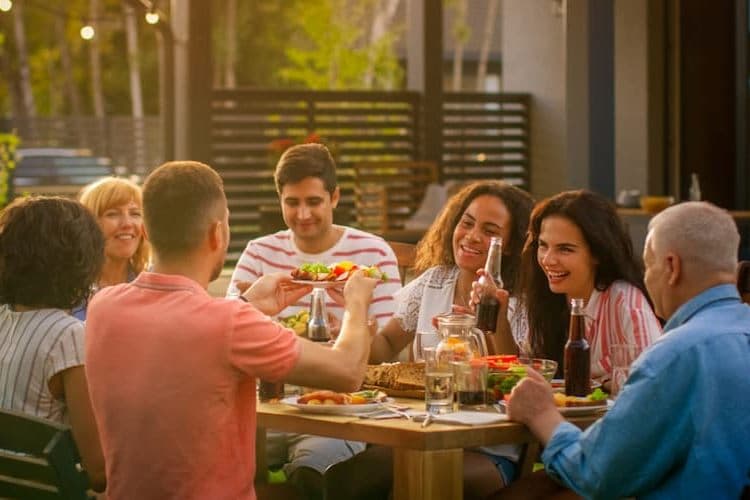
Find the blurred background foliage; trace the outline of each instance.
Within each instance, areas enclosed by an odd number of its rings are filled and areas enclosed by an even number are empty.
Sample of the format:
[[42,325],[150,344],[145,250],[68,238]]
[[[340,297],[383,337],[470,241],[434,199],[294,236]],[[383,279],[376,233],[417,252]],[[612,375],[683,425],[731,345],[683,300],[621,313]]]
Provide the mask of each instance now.
[[[394,46],[403,29],[392,21],[400,0],[217,0],[212,3],[214,28],[214,83],[219,86],[247,86],[260,88],[361,89],[396,89],[403,87],[403,73]],[[92,68],[92,42],[81,39],[80,27],[93,20],[96,28],[95,42],[98,47],[101,69],[101,86],[105,115],[126,115],[131,113],[132,94],[126,44],[125,2],[121,0],[16,0],[10,12],[0,12],[0,116],[56,116],[76,114],[76,108],[84,115],[95,114]],[[139,11],[137,17],[137,62],[142,88],[143,113],[147,115],[158,114],[158,96],[159,54],[156,28],[147,24]],[[23,97],[23,84],[30,86],[33,104]],[[160,1],[158,7],[169,15],[167,1]],[[19,26],[24,30],[25,42],[18,37]],[[71,81],[75,97],[66,86]],[[25,56],[18,50],[25,45]],[[66,50],[70,63],[65,65]],[[24,79],[24,65],[29,79]]]

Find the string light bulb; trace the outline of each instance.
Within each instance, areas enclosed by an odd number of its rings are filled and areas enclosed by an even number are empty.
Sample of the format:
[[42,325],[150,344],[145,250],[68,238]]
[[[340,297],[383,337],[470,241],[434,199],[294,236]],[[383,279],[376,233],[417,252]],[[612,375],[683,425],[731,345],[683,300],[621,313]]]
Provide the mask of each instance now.
[[10,11],[13,5],[12,1],[10,0],[0,0],[0,11],[5,12],[6,12]]
[[158,13],[153,11],[148,11],[145,15],[145,19],[147,23],[153,25],[158,23],[160,19],[160,18]]
[[85,24],[80,30],[80,34],[81,38],[88,41],[89,40],[93,39],[95,35],[95,30],[92,25]]

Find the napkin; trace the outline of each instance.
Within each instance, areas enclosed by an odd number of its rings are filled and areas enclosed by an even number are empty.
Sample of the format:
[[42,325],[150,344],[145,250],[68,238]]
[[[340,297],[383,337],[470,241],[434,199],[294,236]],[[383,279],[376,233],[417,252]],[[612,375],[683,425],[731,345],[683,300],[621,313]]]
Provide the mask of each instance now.
[[469,425],[484,425],[502,422],[508,420],[507,415],[496,413],[468,411],[458,411],[450,413],[435,415],[431,418],[434,422],[445,423]]

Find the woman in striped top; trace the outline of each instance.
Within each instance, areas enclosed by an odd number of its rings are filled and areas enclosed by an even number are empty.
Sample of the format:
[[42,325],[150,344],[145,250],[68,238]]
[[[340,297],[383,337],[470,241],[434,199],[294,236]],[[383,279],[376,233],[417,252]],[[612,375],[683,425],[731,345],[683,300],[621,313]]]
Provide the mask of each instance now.
[[82,301],[99,272],[103,258],[103,237],[95,220],[85,208],[75,201],[59,198],[28,198],[17,200],[0,213],[0,407],[19,411],[71,425],[73,435],[94,489],[103,490],[105,485],[104,461],[89,397],[84,365],[83,323],[68,314],[72,307]]
[[611,367],[609,348],[613,343],[636,345],[636,356],[659,337],[662,330],[644,292],[642,262],[634,253],[629,234],[611,202],[595,193],[580,190],[564,192],[539,202],[532,213],[528,237],[522,256],[522,295],[528,316],[528,334],[520,349],[536,356],[558,360],[558,376],[563,370],[563,353],[568,331],[570,298],[583,298],[585,302],[586,336],[590,345],[592,378],[607,384],[610,378]]

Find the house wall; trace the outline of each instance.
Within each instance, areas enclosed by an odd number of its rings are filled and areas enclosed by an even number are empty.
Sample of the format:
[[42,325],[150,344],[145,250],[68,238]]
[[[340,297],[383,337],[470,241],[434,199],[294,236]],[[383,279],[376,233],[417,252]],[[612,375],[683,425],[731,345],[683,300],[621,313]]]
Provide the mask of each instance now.
[[536,197],[544,197],[568,188],[568,171],[566,157],[566,80],[565,61],[566,53],[564,17],[557,7],[559,3],[549,0],[503,0],[501,5],[502,19],[501,37],[503,58],[502,89],[507,92],[528,92],[532,94],[531,126],[531,190]]

